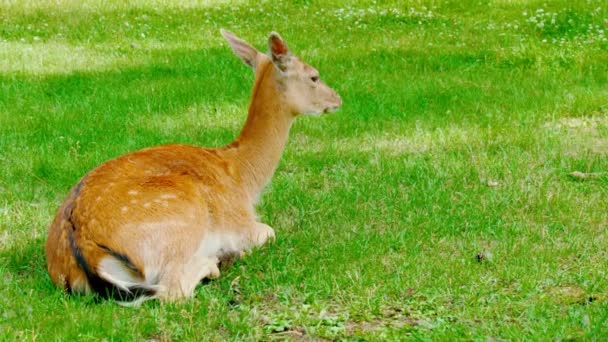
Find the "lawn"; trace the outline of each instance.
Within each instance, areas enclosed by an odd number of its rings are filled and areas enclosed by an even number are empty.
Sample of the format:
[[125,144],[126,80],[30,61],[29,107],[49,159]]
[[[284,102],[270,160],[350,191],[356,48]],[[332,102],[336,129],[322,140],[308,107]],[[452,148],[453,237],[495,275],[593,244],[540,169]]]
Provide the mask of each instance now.
[[[604,0],[321,1],[313,0],[283,1],[135,1],[10,0],[0,3],[0,340],[161,340],[451,340],[608,340],[608,3]],[[218,147],[234,139],[245,120],[253,74],[232,52],[218,31],[227,28],[264,51],[268,32],[279,31],[295,54],[319,69],[322,77],[345,100],[340,112],[323,116],[298,118],[277,172],[257,207],[262,220],[276,229],[277,242],[258,249],[223,272],[220,278],[199,286],[194,299],[178,304],[145,303],[137,308],[123,308],[112,301],[64,294],[53,285],[46,271],[44,249],[47,228],[70,187],[91,168],[107,160],[144,147],[174,142]]]

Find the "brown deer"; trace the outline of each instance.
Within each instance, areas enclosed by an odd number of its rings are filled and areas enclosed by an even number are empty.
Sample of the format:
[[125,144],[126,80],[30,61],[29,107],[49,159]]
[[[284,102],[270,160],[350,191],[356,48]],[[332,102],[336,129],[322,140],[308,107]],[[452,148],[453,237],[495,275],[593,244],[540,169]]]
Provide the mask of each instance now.
[[336,110],[342,103],[340,96],[319,79],[318,71],[291,54],[285,42],[277,33],[271,33],[268,40],[269,54],[262,53],[230,32],[221,31],[236,55],[255,71],[255,78],[246,123],[237,139],[224,147],[206,148],[176,144],[159,146],[136,151],[104,163],[89,172],[75,185],[62,205],[49,229],[46,251],[48,269],[53,283],[70,293],[97,293],[103,296],[114,295],[138,302],[152,298],[168,301],[191,297],[197,284],[204,278],[216,278],[220,274],[218,263],[222,260],[237,256],[275,237],[272,227],[258,221],[254,208],[262,190],[272,177],[286,143],[290,127],[299,114],[320,114]]

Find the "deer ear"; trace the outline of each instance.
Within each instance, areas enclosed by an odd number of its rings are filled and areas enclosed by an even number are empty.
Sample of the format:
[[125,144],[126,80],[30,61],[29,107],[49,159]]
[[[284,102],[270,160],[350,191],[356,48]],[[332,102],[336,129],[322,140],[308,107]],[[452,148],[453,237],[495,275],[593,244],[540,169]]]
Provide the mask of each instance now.
[[221,33],[227,41],[231,47],[234,53],[246,64],[252,68],[255,69],[258,59],[259,52],[253,47],[250,44],[239,38],[231,32],[221,29]]
[[269,37],[268,43],[271,57],[273,62],[277,68],[283,72],[287,70],[288,65],[290,62],[291,53],[290,52],[287,45],[277,32],[272,32]]

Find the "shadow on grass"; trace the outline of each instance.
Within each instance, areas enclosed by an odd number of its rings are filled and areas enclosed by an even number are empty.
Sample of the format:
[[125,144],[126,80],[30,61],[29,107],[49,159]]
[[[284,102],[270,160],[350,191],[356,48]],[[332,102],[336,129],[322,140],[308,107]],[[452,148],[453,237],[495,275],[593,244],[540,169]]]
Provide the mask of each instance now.
[[[72,118],[83,119],[83,123],[93,123],[106,117],[123,119],[131,113],[147,113],[152,112],[175,113],[192,104],[198,103],[213,104],[234,103],[236,99],[247,100],[253,77],[251,73],[246,67],[240,67],[240,63],[227,47],[198,50],[176,49],[150,51],[150,63],[141,65],[118,67],[105,71],[77,72],[66,74],[38,76],[40,75],[6,74],[0,76],[3,85],[0,89],[0,103],[10,115],[8,117],[21,118],[35,114],[31,109],[37,109],[38,113],[63,114],[62,118]],[[42,117],[53,121],[53,115],[47,115]]]
[[[87,169],[103,161],[143,147],[175,142],[202,145],[219,145],[230,142],[237,133],[232,126],[215,125],[210,128],[198,127],[195,122],[200,111],[218,116],[225,106],[243,107],[242,122],[246,121],[246,107],[253,78],[252,74],[227,47],[203,50],[156,50],[151,52],[151,62],[141,66],[129,66],[101,72],[79,72],[63,75],[0,75],[0,107],[6,114],[0,133],[6,138],[0,144],[10,150],[15,148],[14,141],[28,141],[28,148],[39,152],[17,150],[26,157],[35,159],[29,171],[56,188],[61,188],[67,180],[74,180],[82,175],[80,164],[85,163]],[[188,117],[189,122],[166,128],[159,125],[141,125],[142,122],[157,120],[160,116],[183,118],[194,107],[196,112]],[[7,165],[21,165],[7,159]],[[7,182],[20,181],[9,177]],[[74,159],[74,164],[65,160]],[[15,166],[5,167],[9,170]]]
[[46,270],[46,262],[44,246],[46,239],[39,238],[34,240],[30,240],[26,242],[0,252],[0,261],[7,273],[3,274],[4,278],[12,283],[17,283],[20,290],[26,292],[33,291],[42,292],[42,295],[52,295],[57,289],[53,284]]

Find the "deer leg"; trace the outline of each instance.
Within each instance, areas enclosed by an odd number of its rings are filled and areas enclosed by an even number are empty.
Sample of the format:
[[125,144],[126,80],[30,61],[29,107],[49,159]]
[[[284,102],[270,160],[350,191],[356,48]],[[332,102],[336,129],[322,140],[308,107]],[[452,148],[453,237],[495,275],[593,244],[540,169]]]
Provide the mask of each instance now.
[[162,289],[157,296],[164,301],[174,301],[187,298],[192,297],[197,284],[204,278],[216,278],[221,274],[217,265],[219,261],[216,257],[206,257],[204,258],[193,258],[186,264],[181,266],[171,267],[169,264],[167,268],[169,271],[160,280],[159,284]]
[[267,225],[259,222],[255,222],[253,228],[251,232],[251,237],[252,247],[256,247],[264,245],[268,240],[275,241],[275,234],[274,229]]
[[[248,254],[252,248],[262,246],[269,240],[274,241],[275,239],[275,234],[273,228],[263,223],[257,222],[254,221],[246,233],[244,238],[240,238],[238,243],[233,245],[229,248],[226,248],[231,251],[219,256],[219,261],[217,265],[221,269],[225,269],[229,267],[238,259]],[[208,277],[212,279],[214,277],[210,276]]]

